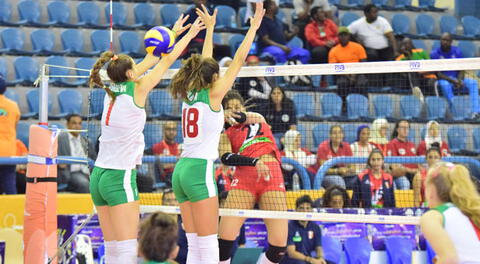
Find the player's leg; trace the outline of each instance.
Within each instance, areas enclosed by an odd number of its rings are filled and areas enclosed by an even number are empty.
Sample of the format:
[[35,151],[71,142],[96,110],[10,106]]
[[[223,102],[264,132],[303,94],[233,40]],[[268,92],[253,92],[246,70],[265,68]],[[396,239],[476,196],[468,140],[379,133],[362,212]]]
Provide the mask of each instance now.
[[[263,264],[275,263],[279,263],[284,256],[286,251],[286,247],[288,234],[288,220],[284,219],[264,219],[265,224],[267,228],[268,236],[269,247],[265,253],[260,258],[258,263]],[[287,211],[286,196],[285,192],[281,191],[267,191],[261,196],[259,204],[261,210]]]
[[197,234],[195,228],[193,217],[193,211],[192,213],[191,203],[188,201],[179,204],[180,208],[183,226],[186,233],[188,249],[187,254],[187,264],[200,263],[200,253],[198,248],[197,239]]

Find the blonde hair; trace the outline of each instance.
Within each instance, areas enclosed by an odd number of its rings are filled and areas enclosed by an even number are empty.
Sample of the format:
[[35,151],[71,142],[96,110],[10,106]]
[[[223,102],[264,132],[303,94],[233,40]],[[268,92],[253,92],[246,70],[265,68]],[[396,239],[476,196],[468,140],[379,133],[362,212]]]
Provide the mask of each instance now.
[[442,162],[438,162],[428,171],[427,182],[433,184],[441,201],[446,202],[451,202],[457,206],[477,227],[480,227],[480,196],[472,180],[468,169],[462,165],[455,165],[451,163]]
[[219,64],[212,58],[204,58],[199,54],[193,54],[190,58],[183,62],[184,64],[173,77],[169,89],[171,94],[174,99],[179,99],[188,100],[187,96],[190,91],[198,90],[211,87],[213,80],[213,76],[215,73],[219,74]]

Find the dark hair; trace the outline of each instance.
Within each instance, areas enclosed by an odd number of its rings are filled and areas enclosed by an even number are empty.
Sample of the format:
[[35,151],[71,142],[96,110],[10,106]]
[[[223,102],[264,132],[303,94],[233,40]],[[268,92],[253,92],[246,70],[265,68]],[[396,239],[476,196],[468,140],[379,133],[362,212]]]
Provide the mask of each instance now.
[[363,10],[364,14],[370,13],[372,9],[376,8],[377,9],[379,8],[376,5],[372,4],[368,4],[366,5],[365,5]]
[[392,132],[391,138],[392,140],[396,138],[398,136],[398,132],[397,131],[401,122],[407,122],[410,128],[410,124],[408,120],[404,119],[399,119],[401,120],[398,120],[395,124],[394,128]]
[[171,188],[168,188],[164,189],[162,197],[162,205],[166,204],[165,203],[165,198],[167,194],[171,194],[174,193],[172,189]]
[[195,90],[198,91],[205,88],[211,88],[213,81],[213,77],[215,73],[219,74],[219,64],[214,58],[205,58],[198,54],[192,54],[190,58],[183,62],[183,66],[179,70],[172,78],[169,88],[171,94],[174,99],[179,99],[188,100],[188,93]]
[[427,157],[430,153],[431,152],[437,152],[440,156],[441,158],[442,156],[442,154],[440,148],[436,147],[433,147],[429,148],[426,152],[425,157]]
[[67,115],[66,118],[67,123],[69,123],[73,117],[79,117],[83,120],[82,116],[78,114],[74,113]]
[[292,100],[286,96],[284,89],[278,86],[275,86],[270,92],[268,100],[269,100],[269,106],[271,109],[275,109],[274,103],[273,102],[271,98],[274,91],[274,90],[278,89],[282,93],[282,97],[281,104],[282,109],[288,109],[293,108],[294,110],[294,104]]
[[344,204],[344,207],[350,207],[350,199],[345,189],[339,186],[335,185],[328,187],[323,196],[323,207],[328,208],[333,196],[338,196],[338,195],[342,196]]
[[1,74],[0,77],[0,94],[4,94],[7,88],[5,79],[4,78]]
[[271,5],[273,5],[275,2],[272,0],[264,0],[263,3],[264,9],[267,10],[268,10],[269,7],[270,9]]
[[236,90],[230,89],[224,97],[222,101],[222,105],[224,109],[225,109],[227,105],[230,100],[235,100],[233,99],[239,100],[242,105],[245,106],[245,102],[243,98],[240,93]]
[[320,9],[324,10],[322,8],[318,6],[314,6],[310,11],[310,16],[313,20],[313,18],[317,13],[319,9]]
[[172,217],[162,212],[156,212],[149,216],[149,217],[142,221],[139,232],[139,250],[145,259],[150,261],[163,262],[167,260],[177,245],[178,233],[178,229],[177,224]]
[[339,129],[343,132],[341,133],[344,133],[344,131],[342,127],[343,126],[337,125],[333,125],[330,127],[329,134],[330,136],[333,132],[334,128],[341,128]]
[[115,95],[108,87],[104,85],[101,79],[100,71],[108,61],[107,72],[108,76],[112,82],[116,83],[121,82],[125,82],[129,80],[126,74],[127,71],[133,69],[133,61],[131,57],[127,55],[123,54],[116,55],[110,51],[106,51],[101,54],[100,58],[96,61],[91,72],[89,80],[90,87],[93,88],[95,85],[106,90],[107,94],[108,94],[114,103],[115,99]]
[[313,208],[313,202],[312,198],[308,195],[304,195],[302,196],[298,198],[297,197],[296,204],[296,208],[297,208],[302,204],[307,203],[311,205]]
[[371,165],[370,162],[373,155],[375,154],[379,154],[383,157],[381,158],[384,159],[384,155],[382,151],[376,148],[372,150],[369,155],[367,161],[367,165],[370,169]]

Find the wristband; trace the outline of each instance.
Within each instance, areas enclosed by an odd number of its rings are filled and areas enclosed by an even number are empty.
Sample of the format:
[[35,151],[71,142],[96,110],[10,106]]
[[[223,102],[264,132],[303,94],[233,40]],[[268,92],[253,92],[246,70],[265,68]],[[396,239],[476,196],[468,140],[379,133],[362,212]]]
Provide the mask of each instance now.
[[233,166],[255,166],[259,159],[255,158],[248,157],[237,154],[226,152],[228,153],[223,154],[221,158],[222,163],[226,165]]

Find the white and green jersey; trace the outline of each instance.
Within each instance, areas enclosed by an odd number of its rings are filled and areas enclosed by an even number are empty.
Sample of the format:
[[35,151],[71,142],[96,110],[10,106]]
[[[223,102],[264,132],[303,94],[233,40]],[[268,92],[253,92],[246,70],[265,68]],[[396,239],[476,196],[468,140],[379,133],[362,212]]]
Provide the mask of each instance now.
[[480,234],[468,217],[463,214],[453,203],[445,203],[433,209],[442,213],[444,221],[444,227],[453,243],[457,252],[461,264],[480,264]]
[[219,111],[214,111],[210,106],[209,93],[209,89],[202,89],[199,91],[189,93],[188,100],[183,101],[182,110],[182,132],[184,140],[181,157],[214,160],[218,158],[218,148],[220,139],[220,135],[224,124],[224,117],[223,108]]
[[99,150],[95,166],[107,169],[118,169],[125,170],[134,169],[137,164],[141,164],[141,159],[143,155],[145,145],[143,132],[146,120],[146,116],[145,109],[136,105],[134,101],[134,96],[135,82],[124,82],[112,84],[110,88],[116,96],[115,101],[112,106],[110,97],[106,95],[104,101],[104,107],[101,122],[101,132]]

